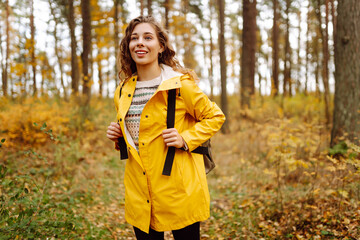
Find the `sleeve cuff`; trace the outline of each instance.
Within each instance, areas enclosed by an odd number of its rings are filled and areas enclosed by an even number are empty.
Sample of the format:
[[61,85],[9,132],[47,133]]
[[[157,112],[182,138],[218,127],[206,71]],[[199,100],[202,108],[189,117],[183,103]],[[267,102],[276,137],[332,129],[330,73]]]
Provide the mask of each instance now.
[[188,151],[189,149],[188,145],[187,144],[183,138],[184,144],[184,145],[181,149],[185,151]]

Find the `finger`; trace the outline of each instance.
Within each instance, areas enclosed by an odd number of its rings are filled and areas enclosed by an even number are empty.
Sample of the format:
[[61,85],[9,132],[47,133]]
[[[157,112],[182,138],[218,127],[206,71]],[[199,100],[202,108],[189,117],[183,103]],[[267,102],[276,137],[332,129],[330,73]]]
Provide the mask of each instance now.
[[122,132],[120,126],[116,123],[112,123],[114,124],[110,124],[108,127],[108,130],[112,130],[117,132],[121,134],[122,134]]
[[163,134],[163,137],[164,139],[176,137],[177,135],[174,133],[170,133],[168,134]]
[[118,132],[110,130],[108,130],[107,133],[108,136],[112,136],[112,138],[117,138],[122,136],[122,134]]
[[180,144],[176,142],[169,142],[171,143],[166,143],[166,146],[171,147],[169,146],[173,146],[177,148],[180,147]]
[[114,122],[112,122],[109,127],[120,128],[120,125],[118,123]]
[[121,132],[117,130],[118,129],[108,128],[107,133],[115,134],[115,133],[119,134]]
[[107,138],[108,138],[113,141],[117,140],[118,138],[119,137],[109,134],[107,134]]
[[116,132],[121,133],[121,129],[119,128],[114,127],[110,126],[109,125],[108,130],[110,130]]
[[110,126],[113,126],[116,127],[120,125],[116,122],[112,122],[111,121]]
[[114,135],[112,136],[119,135],[119,133],[115,131],[111,130],[108,130],[107,133],[109,135]]
[[176,129],[167,129],[165,130],[164,130],[162,134],[165,135],[170,134],[175,135],[179,134],[178,133]]
[[175,137],[171,138],[164,139],[165,144],[166,143],[172,143],[177,141],[177,138]]
[[163,130],[163,134],[165,134],[173,132],[177,132],[178,131],[174,128],[171,128]]

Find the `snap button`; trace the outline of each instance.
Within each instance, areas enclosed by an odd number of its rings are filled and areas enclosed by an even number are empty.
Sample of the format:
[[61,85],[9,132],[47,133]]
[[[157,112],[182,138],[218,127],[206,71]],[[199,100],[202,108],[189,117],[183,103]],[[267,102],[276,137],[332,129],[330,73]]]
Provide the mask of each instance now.
[[141,144],[144,145],[144,143]]
[[122,118],[120,118],[120,121],[122,121]]
[[148,203],[151,201],[147,200],[147,204]]
[[129,150],[132,148],[128,147]]
[[135,81],[135,78],[131,79],[134,81]]
[[128,97],[131,97],[131,94],[128,94]]
[[145,175],[145,172],[143,172],[143,175]]
[[147,118],[148,118],[148,115],[144,116]]

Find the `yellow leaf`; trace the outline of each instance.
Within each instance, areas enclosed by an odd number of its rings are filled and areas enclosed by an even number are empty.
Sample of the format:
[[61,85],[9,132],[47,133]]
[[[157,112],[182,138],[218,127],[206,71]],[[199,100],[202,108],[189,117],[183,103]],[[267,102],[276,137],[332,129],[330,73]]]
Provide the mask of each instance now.
[[347,225],[350,224],[350,220],[348,218],[344,218],[343,223]]
[[316,188],[313,192],[313,194],[317,195],[320,191],[320,188]]
[[270,171],[269,169],[266,169],[262,171],[264,172],[262,173],[266,173],[264,174],[275,176],[276,175],[275,171]]
[[303,168],[307,168],[305,169],[309,168],[308,164],[305,162],[301,160],[297,160],[295,163],[297,164],[295,165],[302,166]]
[[338,193],[336,191],[332,189],[329,189],[325,191],[325,194],[328,195],[335,195]]
[[326,169],[332,172],[335,172],[336,170],[337,169],[333,166],[330,166],[326,167]]
[[348,198],[348,192],[344,190],[338,190],[339,194],[345,198]]
[[327,155],[328,156],[326,156],[328,160],[329,160],[335,164],[339,163],[338,162],[338,160],[336,160],[336,159],[331,157]]

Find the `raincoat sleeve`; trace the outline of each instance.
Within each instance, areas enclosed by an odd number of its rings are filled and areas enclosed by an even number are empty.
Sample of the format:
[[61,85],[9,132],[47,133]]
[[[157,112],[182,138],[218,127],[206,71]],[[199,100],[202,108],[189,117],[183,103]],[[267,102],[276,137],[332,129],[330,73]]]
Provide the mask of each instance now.
[[195,125],[188,129],[187,129],[180,133],[187,145],[190,151],[195,149],[214,135],[221,127],[225,120],[225,116],[221,110],[216,103],[210,101],[210,100],[200,89],[192,78],[186,78],[181,81],[181,95],[184,101],[187,113],[191,115],[196,121]]
[[[119,100],[120,89],[121,85],[119,85],[116,89],[114,95],[114,101],[116,112],[116,113],[118,112]],[[120,151],[120,147],[119,147],[117,142],[115,142],[115,149],[119,151]]]

